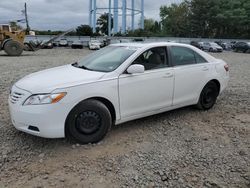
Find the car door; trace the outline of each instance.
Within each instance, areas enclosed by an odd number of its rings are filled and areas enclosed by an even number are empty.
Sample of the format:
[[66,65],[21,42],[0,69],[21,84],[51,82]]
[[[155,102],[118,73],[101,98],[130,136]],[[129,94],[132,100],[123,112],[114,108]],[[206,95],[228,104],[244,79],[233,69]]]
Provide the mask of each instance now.
[[170,50],[172,59],[172,63],[174,67],[175,81],[173,103],[174,106],[183,106],[190,105],[196,103],[199,97],[201,89],[203,88],[209,76],[209,72],[211,68],[211,64],[206,61],[203,57],[196,52],[191,49],[187,47],[176,46],[172,46]]
[[126,118],[150,112],[164,108],[172,105],[173,90],[174,78],[173,72],[173,68],[169,66],[169,59],[167,53],[166,47],[164,46],[162,47],[158,47],[147,50],[138,57],[132,64],[142,64],[145,68],[145,72],[137,74],[130,74],[124,73],[119,76],[119,87],[120,107],[121,117]]

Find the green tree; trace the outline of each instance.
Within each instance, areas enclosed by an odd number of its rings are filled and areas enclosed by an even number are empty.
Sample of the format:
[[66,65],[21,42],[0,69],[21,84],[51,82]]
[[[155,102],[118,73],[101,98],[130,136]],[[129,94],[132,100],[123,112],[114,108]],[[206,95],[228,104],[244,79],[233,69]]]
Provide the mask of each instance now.
[[[108,23],[109,13],[105,13],[103,14],[99,17],[97,21],[97,25],[99,26],[101,32],[106,34],[107,36],[108,34]],[[111,31],[113,27],[113,18],[111,14]]]
[[82,26],[78,26],[76,29],[76,34],[82,36],[92,36],[93,34],[92,28],[88,25],[80,25]]
[[189,27],[190,23],[189,18],[189,8],[187,3],[185,2],[182,3],[178,5],[177,4],[173,4],[170,6],[161,6],[160,9],[160,15],[163,28],[163,33],[172,35],[177,37],[181,37],[189,35],[191,32],[190,28]]
[[168,34],[173,36],[198,37],[239,38],[246,38],[250,37],[250,0],[236,0],[238,1],[230,0],[187,0],[179,4],[173,4],[170,6],[162,6],[160,9],[160,14],[161,20],[163,27],[163,33]]
[[156,33],[160,33],[161,31],[160,25],[159,22],[158,22],[153,19],[149,18],[150,19],[144,19],[144,30],[147,32],[154,34]]

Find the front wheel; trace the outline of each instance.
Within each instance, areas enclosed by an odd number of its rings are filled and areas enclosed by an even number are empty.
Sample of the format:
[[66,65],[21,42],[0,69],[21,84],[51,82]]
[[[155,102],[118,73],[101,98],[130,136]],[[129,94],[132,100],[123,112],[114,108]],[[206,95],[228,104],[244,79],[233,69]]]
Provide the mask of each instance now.
[[196,106],[200,109],[203,110],[208,110],[213,107],[216,102],[218,94],[219,94],[219,89],[215,82],[209,82],[203,89],[200,95],[199,101],[198,102]]
[[87,100],[80,103],[76,106],[75,106],[67,117],[65,129],[67,138],[68,137],[70,137],[83,144],[94,143],[95,143],[103,139],[104,137],[110,129],[111,128],[112,120],[111,115],[109,110],[104,104],[99,101],[95,100]]
[[6,42],[4,46],[4,51],[10,56],[19,56],[21,55],[23,51],[23,48],[22,43],[21,45],[18,41],[10,40]]

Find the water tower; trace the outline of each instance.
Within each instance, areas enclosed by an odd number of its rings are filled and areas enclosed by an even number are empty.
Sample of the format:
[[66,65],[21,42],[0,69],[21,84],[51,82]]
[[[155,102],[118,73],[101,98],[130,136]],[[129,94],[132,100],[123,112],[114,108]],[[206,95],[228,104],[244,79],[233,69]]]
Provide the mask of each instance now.
[[[119,32],[119,19],[121,16],[121,32],[122,34],[126,33],[127,27],[127,21],[130,17],[131,19],[131,30],[135,30],[135,21],[136,15],[140,15],[140,28],[144,30],[144,0],[93,0],[89,0],[89,24],[90,26],[93,30],[93,32],[96,32],[97,14],[100,14],[107,11],[108,15],[109,15],[108,22],[108,33],[110,37],[111,33],[115,34]],[[113,23],[114,21],[113,29],[113,33],[111,30],[111,14],[113,17]],[[138,5],[139,3],[139,8],[135,6],[136,5]]]

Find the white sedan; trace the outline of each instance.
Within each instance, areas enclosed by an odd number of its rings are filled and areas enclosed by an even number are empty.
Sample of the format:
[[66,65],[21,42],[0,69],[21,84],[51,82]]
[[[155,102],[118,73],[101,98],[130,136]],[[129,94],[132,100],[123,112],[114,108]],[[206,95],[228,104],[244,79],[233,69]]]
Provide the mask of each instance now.
[[102,43],[98,40],[90,40],[89,43],[89,49],[92,50],[99,50],[101,47]]
[[28,75],[13,85],[9,99],[9,105],[12,122],[18,130],[34,135],[49,138],[71,137],[82,143],[92,143],[100,141],[107,133],[113,125],[186,106],[191,105],[195,105],[199,108],[205,110],[212,108],[216,101],[217,97],[226,87],[229,79],[228,65],[223,60],[217,59],[202,51],[189,45],[173,43],[151,43],[147,44],[129,43],[122,43],[108,46],[99,51],[94,52],[79,62],[46,70]]

